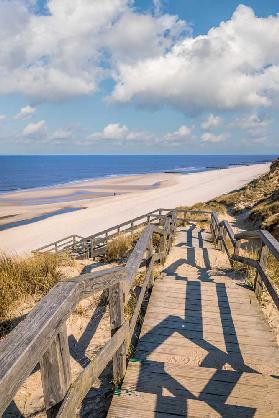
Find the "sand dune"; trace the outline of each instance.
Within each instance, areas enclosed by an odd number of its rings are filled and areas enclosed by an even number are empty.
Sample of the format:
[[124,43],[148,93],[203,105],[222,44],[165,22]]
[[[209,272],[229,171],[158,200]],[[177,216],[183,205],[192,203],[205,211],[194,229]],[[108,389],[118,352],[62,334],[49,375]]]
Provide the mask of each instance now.
[[[179,205],[189,205],[201,201],[205,201],[232,190],[239,188],[256,177],[268,171],[270,164],[259,164],[255,165],[244,166],[187,175],[162,173],[106,179],[94,181],[75,183],[52,188],[10,194],[0,198],[0,218],[4,222],[12,222],[37,216],[64,208],[87,208],[80,210],[61,214],[38,221],[0,231],[0,248],[5,251],[22,254],[28,253],[33,249],[71,234],[86,236],[145,213],[159,207],[173,208]],[[105,197],[96,192],[105,192],[110,194]]]

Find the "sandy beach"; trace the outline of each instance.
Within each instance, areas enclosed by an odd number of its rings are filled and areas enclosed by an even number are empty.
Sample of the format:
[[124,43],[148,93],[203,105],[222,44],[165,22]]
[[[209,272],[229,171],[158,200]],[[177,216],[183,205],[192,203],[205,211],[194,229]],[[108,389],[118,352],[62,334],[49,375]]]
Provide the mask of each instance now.
[[173,208],[179,205],[190,205],[200,201],[206,201],[219,195],[241,187],[258,176],[268,171],[270,164],[266,163],[247,166],[243,166],[192,174],[171,174],[163,173],[111,178],[71,183],[54,187],[24,191],[0,195],[0,249],[9,253],[25,254],[43,245],[59,239],[71,234],[86,236],[145,213],[160,207]]

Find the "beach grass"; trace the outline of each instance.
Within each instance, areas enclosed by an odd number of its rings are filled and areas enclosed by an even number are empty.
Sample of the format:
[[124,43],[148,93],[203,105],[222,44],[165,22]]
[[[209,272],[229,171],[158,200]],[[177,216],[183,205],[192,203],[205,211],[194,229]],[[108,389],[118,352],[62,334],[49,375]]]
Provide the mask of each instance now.
[[29,296],[35,296],[39,298],[47,294],[56,283],[64,278],[62,268],[74,264],[72,258],[66,253],[62,253],[56,254],[52,253],[36,254],[27,257],[11,256],[1,252],[0,257],[0,275],[1,279],[0,286],[0,337],[5,331],[5,323],[10,319],[13,311],[19,303],[20,305],[24,299]]

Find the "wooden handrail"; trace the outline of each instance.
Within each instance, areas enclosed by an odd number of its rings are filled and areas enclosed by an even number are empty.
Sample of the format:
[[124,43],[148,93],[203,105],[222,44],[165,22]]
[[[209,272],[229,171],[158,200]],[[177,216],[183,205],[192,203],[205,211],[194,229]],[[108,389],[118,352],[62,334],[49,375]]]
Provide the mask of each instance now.
[[[131,253],[125,266],[82,275],[75,278],[60,282],[44,297],[26,317],[7,337],[0,342],[0,415],[5,410],[26,378],[30,375],[36,364],[40,363],[46,410],[53,416],[67,418],[73,416],[74,407],[78,406],[83,398],[109,361],[113,359],[114,376],[122,378],[125,371],[126,354],[138,317],[146,290],[153,282],[153,269],[156,261],[164,262],[172,243],[176,228],[177,212],[208,213],[211,218],[211,228],[215,241],[221,245],[221,249],[226,251],[230,260],[253,266],[257,272],[254,289],[258,298],[263,284],[279,309],[279,298],[276,290],[267,276],[264,263],[267,249],[279,260],[279,243],[268,231],[244,231],[236,235],[227,221],[219,222],[218,213],[205,211],[171,210],[161,208],[91,236],[89,240],[99,238],[101,243],[107,241],[110,232],[117,230],[122,226],[130,225],[135,228],[133,223],[145,218],[148,223]],[[79,301],[95,293],[109,288],[110,317],[112,337],[96,357],[82,372],[72,384],[66,326],[66,321]],[[128,295],[140,266],[144,260],[146,267],[145,277],[132,318],[128,321],[124,322],[124,305],[128,299]],[[242,239],[259,240],[261,244],[260,259],[255,260],[239,255],[240,243]],[[156,252],[152,244],[153,234],[160,234],[159,248]],[[229,254],[226,239],[227,235],[234,248],[234,254]],[[159,220],[159,225],[150,223],[151,218]],[[73,235],[55,243],[56,245],[72,237],[78,237]],[[77,244],[84,245],[88,237]]]
[[[114,373],[121,377],[125,371],[123,360],[123,350],[129,342],[133,333],[146,289],[152,281],[154,263],[161,257],[160,252],[155,253],[152,244],[152,237],[155,229],[155,225],[148,225],[143,232],[129,258],[126,266],[86,274],[58,283],[35,307],[17,327],[4,339],[0,343],[0,415],[3,413],[24,381],[31,373],[35,366],[40,362],[46,409],[55,417],[62,401],[62,407],[58,416],[69,417],[69,405],[76,405],[76,401],[82,399],[109,361],[113,358],[114,366]],[[69,354],[66,327],[66,321],[79,301],[94,293],[110,288],[110,305],[112,333],[112,338],[104,347],[98,355],[81,374],[71,386]],[[123,293],[127,296],[141,263],[145,257],[147,269],[145,278],[133,316],[128,323],[122,323],[123,311]],[[156,233],[160,232],[165,239],[172,241],[174,228],[170,229],[170,225],[175,219],[174,212],[170,215],[166,216],[163,228],[156,228]],[[163,257],[165,258],[169,246],[165,245]]]

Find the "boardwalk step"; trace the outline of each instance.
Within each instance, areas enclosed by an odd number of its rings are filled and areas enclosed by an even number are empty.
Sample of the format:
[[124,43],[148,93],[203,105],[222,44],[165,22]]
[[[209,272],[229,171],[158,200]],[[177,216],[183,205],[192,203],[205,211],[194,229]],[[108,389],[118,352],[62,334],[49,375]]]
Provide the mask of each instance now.
[[[166,395],[138,392],[127,392],[123,391],[119,397],[114,397],[109,411],[108,418],[173,418],[177,417],[198,418],[249,418],[278,418],[279,414],[276,407],[269,407],[268,404],[263,404],[258,408],[240,405],[236,405],[230,402],[226,403],[215,401],[202,401],[185,397],[174,397],[172,394]],[[268,416],[266,413],[268,410]]]

